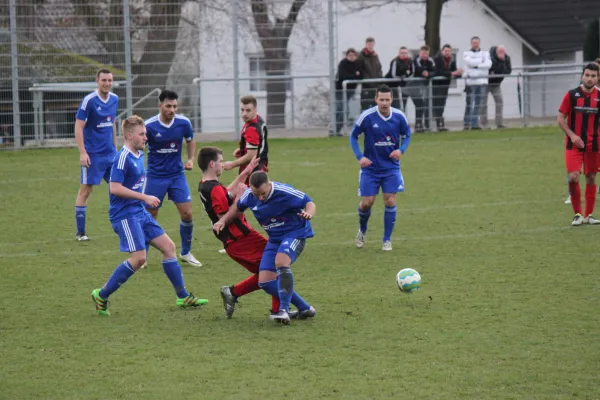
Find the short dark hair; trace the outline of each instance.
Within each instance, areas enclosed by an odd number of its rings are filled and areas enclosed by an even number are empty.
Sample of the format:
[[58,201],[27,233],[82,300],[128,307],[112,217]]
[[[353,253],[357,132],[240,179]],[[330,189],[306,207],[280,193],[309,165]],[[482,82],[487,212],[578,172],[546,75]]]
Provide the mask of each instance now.
[[253,95],[245,95],[240,98],[241,105],[242,104],[246,105],[251,104],[256,108],[257,106],[257,100],[255,96]]
[[477,39],[475,40],[480,40],[480,37],[476,36],[472,36],[474,37],[471,37],[470,41],[471,39],[471,41]]
[[390,93],[393,97],[392,90],[388,85],[384,84],[383,84],[379,86],[376,91],[376,99],[379,93]]
[[250,176],[249,182],[251,187],[258,188],[265,184],[269,182],[269,178],[266,172],[264,171],[254,171]]
[[398,49],[403,50],[407,50],[409,49],[405,46],[402,46]]
[[112,73],[109,69],[105,68],[102,68],[98,70],[96,74],[96,79],[98,79],[101,74],[112,74]]
[[442,46],[442,50],[446,48],[448,48],[452,49],[452,46],[449,44],[445,44]]
[[371,43],[375,42],[375,39],[372,37],[367,37],[366,42],[367,43]]
[[600,67],[595,63],[587,63],[589,64],[585,65],[582,71],[582,74],[586,73],[585,72],[585,70],[590,70],[595,72],[598,74],[599,70],[600,72]]
[[211,161],[218,162],[218,156],[223,154],[223,151],[219,148],[206,146],[208,147],[202,147],[199,152],[197,160],[200,170],[205,173],[208,168]]
[[175,91],[164,89],[166,90],[162,90],[159,96],[159,101],[162,103],[165,99],[172,100],[176,100],[178,99],[178,95]]
[[356,54],[357,54],[357,51],[353,48],[348,48],[346,52],[346,56],[348,56],[348,55],[353,53]]
[[426,51],[428,52],[430,51],[430,47],[428,45],[424,45],[420,47],[421,52],[422,51]]

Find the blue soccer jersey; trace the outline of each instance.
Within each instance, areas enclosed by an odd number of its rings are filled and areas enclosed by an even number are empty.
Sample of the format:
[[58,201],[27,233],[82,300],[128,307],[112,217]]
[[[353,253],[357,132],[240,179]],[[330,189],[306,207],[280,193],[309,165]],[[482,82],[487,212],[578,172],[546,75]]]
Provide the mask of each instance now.
[[[144,154],[141,150],[136,154],[131,152],[125,145],[119,152],[113,163],[111,171],[110,181],[120,183],[127,188],[142,194],[145,181]],[[127,218],[141,212],[145,212],[144,203],[140,200],[119,197],[112,194],[110,194],[109,218],[112,222]]]
[[157,177],[170,177],[183,171],[183,165],[181,156],[183,140],[189,141],[193,140],[194,136],[193,128],[189,119],[181,115],[176,114],[171,123],[167,125],[160,121],[159,115],[152,117],[146,121],[146,125],[148,144],[148,176]]
[[[404,154],[410,142],[411,134],[410,128],[407,120],[404,114],[398,109],[392,108],[389,116],[385,117],[380,114],[377,106],[366,110],[360,115],[355,124],[350,136],[350,140],[352,147],[357,159],[365,157],[372,161],[371,166],[362,169],[374,172],[380,172],[399,168],[400,161],[390,158],[390,154],[398,149]],[[364,154],[359,151],[358,139],[361,134],[364,134]]]
[[306,204],[312,201],[308,195],[288,185],[276,182],[272,182],[271,192],[264,201],[259,200],[255,197],[250,189],[246,190],[236,205],[242,211],[250,209],[258,222],[268,234],[270,240],[276,241],[285,238],[309,238],[315,236],[310,221],[304,219],[297,215],[302,210],[305,208]]
[[83,100],[76,114],[76,119],[85,121],[84,134],[84,146],[87,153],[91,155],[104,154],[104,155],[116,152],[113,140],[113,128],[117,114],[118,104],[118,96],[113,93],[109,93],[109,97],[106,101],[101,98],[96,90],[86,96]]

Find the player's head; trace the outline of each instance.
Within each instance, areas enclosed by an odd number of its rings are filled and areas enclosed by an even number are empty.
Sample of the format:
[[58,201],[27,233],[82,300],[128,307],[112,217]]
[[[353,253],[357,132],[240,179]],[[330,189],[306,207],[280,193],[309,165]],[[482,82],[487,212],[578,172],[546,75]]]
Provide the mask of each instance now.
[[257,113],[257,100],[255,96],[251,95],[245,95],[240,98],[240,102],[241,116],[244,122],[248,122],[252,120],[256,117]]
[[378,87],[376,92],[375,101],[378,106],[379,112],[385,115],[388,114],[391,106],[392,98],[392,91],[390,87],[384,84]]
[[113,76],[111,71],[107,69],[103,68],[97,71],[96,76],[96,81],[99,93],[103,95],[107,95],[110,91],[112,87],[113,83]]
[[223,171],[223,152],[220,148],[207,146],[201,148],[198,154],[197,162],[200,169],[203,173],[211,172],[215,173],[217,177],[221,175]]
[[427,59],[429,56],[430,50],[429,46],[425,45],[424,45],[420,47],[419,56],[419,57],[423,59]]
[[144,120],[140,117],[136,115],[133,115],[122,121],[122,130],[125,141],[134,150],[142,150],[146,143],[146,130]]
[[254,196],[259,200],[263,201],[267,199],[271,191],[271,186],[268,175],[265,171],[254,171],[250,176],[249,182],[251,190]]
[[445,44],[442,48],[441,52],[443,57],[448,59],[452,57],[452,49],[451,45],[447,44]]
[[593,89],[598,83],[599,68],[597,64],[593,63],[589,63],[583,68],[581,81],[584,87],[589,90]]
[[170,122],[174,118],[177,111],[178,105],[178,95],[176,92],[169,90],[162,90],[159,96],[159,106],[161,115],[161,119],[166,122]]

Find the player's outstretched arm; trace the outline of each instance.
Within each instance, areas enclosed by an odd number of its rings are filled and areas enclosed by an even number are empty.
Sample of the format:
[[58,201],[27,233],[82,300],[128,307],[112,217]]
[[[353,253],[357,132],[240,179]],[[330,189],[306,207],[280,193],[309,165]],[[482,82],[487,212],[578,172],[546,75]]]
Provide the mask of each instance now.
[[253,157],[247,167],[239,174],[236,178],[227,188],[228,191],[231,192],[235,191],[239,186],[239,185],[244,183],[249,175],[253,172],[256,167],[257,167],[260,160],[258,157]]
[[243,214],[237,206],[237,202],[234,202],[230,207],[228,211],[223,215],[221,217],[213,226],[213,230],[217,233],[219,233],[223,230],[225,226],[236,218]]
[[120,183],[111,181],[109,185],[109,193],[118,197],[129,199],[133,199],[142,201],[152,208],[156,207],[160,204],[160,200],[156,197],[144,194],[127,188]]
[[242,165],[248,164],[251,160],[257,156],[257,152],[259,152],[255,149],[248,149],[247,153],[243,156],[236,159],[235,161],[231,161],[225,162],[223,168],[226,170],[230,170],[234,168],[238,167]]
[[297,214],[303,219],[310,220],[315,216],[316,212],[316,206],[314,202],[310,201],[306,205],[303,211]]

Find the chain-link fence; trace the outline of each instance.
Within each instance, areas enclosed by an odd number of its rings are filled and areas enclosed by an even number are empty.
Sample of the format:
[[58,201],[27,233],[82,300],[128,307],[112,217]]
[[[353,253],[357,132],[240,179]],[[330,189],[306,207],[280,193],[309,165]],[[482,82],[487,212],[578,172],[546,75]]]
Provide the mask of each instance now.
[[[147,118],[158,112],[157,95],[164,87],[178,91],[180,112],[191,119],[197,134],[222,133],[222,138],[237,138],[240,130],[238,97],[251,93],[257,97],[259,112],[276,135],[293,135],[306,130],[323,132],[335,131],[343,104],[349,112],[346,118],[353,118],[359,113],[358,94],[348,99],[335,90],[335,76],[339,62],[345,55],[337,45],[340,0],[0,0],[0,147],[12,148],[74,144],[74,121],[77,108],[84,97],[96,89],[95,74],[99,68],[109,68],[114,76],[113,90],[120,98],[118,119],[133,112]],[[565,64],[557,67],[538,66],[539,70],[515,67],[513,74],[502,83],[504,117],[512,126],[530,124],[554,115],[562,93],[579,83],[581,64]],[[462,127],[465,100],[464,81],[456,78],[449,89],[444,114],[445,121],[452,127]],[[428,86],[423,95],[430,125],[435,125],[437,91]],[[410,100],[405,108],[411,122],[415,122],[417,107]],[[488,113],[494,121],[495,107],[490,93]]]

